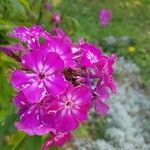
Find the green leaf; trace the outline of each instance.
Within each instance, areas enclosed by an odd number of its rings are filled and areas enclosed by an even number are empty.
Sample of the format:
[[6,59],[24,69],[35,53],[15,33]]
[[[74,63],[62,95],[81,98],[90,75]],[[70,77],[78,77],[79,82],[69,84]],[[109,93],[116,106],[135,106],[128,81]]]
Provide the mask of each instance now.
[[0,110],[0,122],[1,122],[7,117],[5,116],[9,113],[5,110]]
[[34,136],[30,137],[28,136],[25,141],[25,146],[24,144],[25,148],[25,149],[30,150],[30,149],[32,150],[36,149],[34,150],[40,150],[42,143],[42,137],[40,136]]
[[64,18],[72,22],[73,22],[76,27],[80,27],[80,25],[77,19],[76,19],[72,17],[66,16],[68,17]]
[[0,145],[1,150],[11,150],[11,146],[7,145]]
[[10,114],[12,115],[8,115],[4,120],[0,122],[0,129],[2,134],[8,134],[14,131],[15,131],[15,128],[14,124],[18,117],[16,114]]
[[[5,70],[1,68],[1,65],[2,65],[0,61],[0,70],[1,74],[0,79],[0,85],[1,89],[3,89],[2,93],[1,91],[0,94],[0,107],[4,110],[8,111],[8,114],[10,114],[10,110],[11,111],[13,107],[12,108],[12,103],[11,99],[13,95],[13,90],[10,85],[7,81],[7,76],[8,78],[9,74],[8,70]],[[6,67],[7,69],[7,65],[6,64],[2,66],[2,67]],[[3,63],[5,62],[3,61],[2,61]],[[6,76],[3,75],[6,74]]]
[[64,148],[58,147],[50,147],[49,150],[64,150]]
[[19,0],[19,1],[23,6],[25,9],[30,10],[30,5],[27,0]]
[[22,132],[21,132],[17,131],[19,132],[14,133],[10,138],[8,145],[11,145],[12,147],[12,149],[10,150],[18,150],[18,149],[20,145],[24,140],[26,136],[26,134]]
[[11,29],[14,24],[5,20],[0,19],[0,30],[9,29]]
[[88,135],[87,128],[86,124],[82,124],[81,126],[80,124],[80,128],[74,131],[73,133],[76,137],[77,136],[83,137]]

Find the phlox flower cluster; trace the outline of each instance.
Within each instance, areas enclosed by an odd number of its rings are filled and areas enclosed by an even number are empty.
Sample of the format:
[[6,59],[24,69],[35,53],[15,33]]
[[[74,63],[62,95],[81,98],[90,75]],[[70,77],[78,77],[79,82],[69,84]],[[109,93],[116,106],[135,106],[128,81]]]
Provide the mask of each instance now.
[[88,119],[88,114],[93,107],[97,113],[102,116],[107,115],[109,108],[106,101],[111,93],[116,93],[116,85],[113,76],[113,65],[116,60],[115,54],[108,56],[104,55],[101,49],[96,47],[96,46],[87,42],[82,38],[79,39],[77,43],[73,43],[70,37],[59,28],[56,28],[50,33],[46,31],[39,25],[35,25],[29,28],[23,26],[14,28],[8,35],[17,38],[22,42],[6,46],[1,46],[0,48],[4,53],[18,61],[20,67],[12,72],[11,77],[11,84],[16,90],[16,95],[13,100],[18,110],[19,120],[16,124],[17,129],[26,133],[29,135],[44,135],[51,132],[50,138],[45,143],[42,148],[42,150],[46,150],[50,146],[62,146],[67,140],[71,139],[72,135],[71,133],[74,129],[78,128],[80,124]]

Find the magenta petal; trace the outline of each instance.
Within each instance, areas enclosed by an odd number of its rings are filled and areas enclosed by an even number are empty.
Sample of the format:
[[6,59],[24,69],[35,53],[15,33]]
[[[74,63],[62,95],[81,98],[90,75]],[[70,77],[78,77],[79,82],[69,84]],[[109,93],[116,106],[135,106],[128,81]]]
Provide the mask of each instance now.
[[21,92],[20,92],[15,99],[15,102],[19,108],[19,111],[20,121],[16,123],[16,126],[18,130],[21,130],[29,134],[30,135],[42,135],[47,133],[50,131],[54,131],[56,132],[55,128],[56,122],[55,123],[56,117],[55,118],[56,114],[55,112],[50,112],[46,110],[49,105],[51,100],[52,100],[52,97],[50,96],[44,98],[38,103],[29,103],[25,95]]
[[56,113],[52,112],[48,112],[48,113],[44,110],[46,112],[42,113],[41,112],[40,121],[43,125],[39,125],[41,126],[37,128],[39,128],[38,131],[39,135],[41,131],[41,134],[43,134],[43,131],[44,133],[46,129],[46,132],[49,131],[57,132],[56,131],[55,127],[56,129]]
[[62,74],[56,74],[54,75],[49,76],[45,82],[44,83],[47,90],[51,95],[55,96],[63,93],[66,89],[68,84],[67,81],[66,82]]
[[19,111],[18,110],[18,115],[22,115],[26,110],[27,112],[28,107],[30,107],[30,104],[25,95],[21,92],[20,92],[16,95],[18,96],[15,96],[14,100],[14,104],[15,104]]
[[14,55],[13,49],[9,48],[11,47],[5,46],[0,46],[0,49],[7,55],[11,57]]
[[27,44],[29,48],[29,49],[33,49],[34,51],[39,49],[40,47],[39,41],[34,37],[31,38],[30,37],[27,41]]
[[70,132],[65,132],[67,133],[60,133],[55,137],[60,139],[58,140],[53,140],[55,141],[55,145],[58,146],[63,146],[65,142],[70,140],[72,136]]
[[33,134],[36,135],[41,135],[39,136],[44,135],[50,132],[51,130],[52,129],[48,126],[46,126],[42,124],[39,124],[41,125],[32,129],[33,130]]
[[41,122],[52,130],[53,128],[53,132],[55,130],[56,122],[56,113],[54,112],[47,112],[49,113],[42,114],[41,118]]
[[23,66],[36,72],[41,71],[43,68],[43,64],[44,56],[42,52],[38,51],[36,51],[28,53],[22,57],[22,62]]
[[43,28],[42,27],[38,25],[36,25],[32,26],[29,30],[30,30],[30,34],[35,37],[36,37],[40,36],[43,32]]
[[46,111],[47,111],[47,114],[51,113],[56,112],[60,109],[61,105],[59,103],[58,97],[56,97],[52,99],[51,100],[48,104]]
[[28,109],[25,113],[21,115],[20,122],[16,123],[16,125],[17,129],[22,130],[25,132],[26,132],[31,135],[32,135],[34,134],[32,129],[35,127],[38,127],[40,125],[38,120],[36,118],[35,113],[35,109],[33,105],[32,107]]
[[48,52],[53,52],[57,53],[64,62],[64,63],[66,67],[72,67],[73,65],[73,56],[70,46],[64,42],[59,38],[51,38],[47,41],[46,46],[46,48]]
[[62,41],[68,44],[72,44],[72,41],[70,37],[59,28],[54,28],[54,32],[56,33],[57,37],[61,39],[62,40],[64,40]]
[[96,90],[97,94],[98,94],[100,99],[103,101],[107,100],[109,97],[109,93],[106,85],[104,84],[101,85],[100,82],[97,84]]
[[0,46],[0,50],[1,50],[8,56],[13,58],[18,61],[22,60],[21,59],[22,53],[25,53],[23,52],[27,51],[24,46],[20,43],[15,43],[11,45],[8,45]]
[[110,78],[109,80],[109,84],[108,85],[112,92],[113,93],[115,93],[113,94],[117,93],[117,86],[113,78]]
[[94,107],[96,112],[101,115],[104,116],[108,113],[109,107],[109,106],[102,102],[100,99],[96,98],[94,100]]
[[31,84],[26,88],[21,91],[24,93],[28,100],[29,101],[32,103],[40,102],[40,101],[42,97],[42,93],[44,92],[44,87],[43,89],[42,83],[38,82],[40,83],[36,82],[35,82]]
[[50,75],[54,73],[61,72],[63,71],[64,67],[64,63],[62,59],[61,59],[57,53],[51,52],[47,54],[46,57],[45,62],[44,60],[44,65],[48,67],[47,68],[46,75]]
[[29,30],[30,34],[30,37],[27,41],[29,48],[34,49],[39,49],[40,47],[40,45],[38,39],[39,41],[38,37],[39,39],[40,35],[41,37],[44,32],[42,27],[38,25],[36,25],[32,26]]
[[48,127],[45,126],[40,122],[39,117],[40,117],[39,114],[36,113],[37,109],[33,106],[31,107],[25,112],[21,115],[20,121],[16,123],[16,127],[17,129],[25,132],[30,135],[41,135],[46,134],[50,131]]
[[36,76],[33,74],[28,74],[22,71],[18,70],[17,70],[13,72],[11,78],[11,82],[13,86],[17,89],[19,89],[19,90],[23,88],[28,84],[30,84],[30,79],[31,79]]
[[82,108],[87,106],[82,105],[82,107],[78,108],[74,108],[72,111],[73,114],[75,118],[79,121],[84,121],[88,119],[87,112],[88,109],[85,110],[85,107],[83,110]]
[[10,37],[14,37],[18,38],[24,42],[26,42],[29,37],[29,35],[28,28],[27,28],[23,26],[19,26],[21,27],[16,27],[12,30],[13,31],[8,34]]
[[82,54],[84,55],[82,56],[80,61],[82,65],[86,66],[87,68],[88,66],[91,67],[92,65],[89,59],[88,60],[86,54]]
[[15,96],[14,101],[15,105],[20,108],[25,107],[30,103],[28,102],[26,96],[21,92],[16,95],[18,96]]
[[72,93],[72,98],[75,104],[81,105],[91,103],[91,93],[88,87],[84,85],[80,86],[79,86],[74,89]]
[[52,133],[52,136],[51,134],[49,139],[48,137],[48,140],[43,144],[45,145],[43,145],[41,150],[48,150],[48,146],[49,147],[57,146],[62,147],[66,141],[69,141],[72,137],[71,133],[69,132],[63,133],[57,132],[59,133]]
[[22,26],[14,28],[10,34],[9,32],[9,36],[19,38],[21,41],[26,42],[29,44],[29,47],[36,46],[32,44],[36,44],[38,42],[35,42],[38,37],[43,33],[43,29],[42,27],[38,25],[35,25],[33,26],[30,28],[29,28]]
[[83,56],[81,58],[81,63],[82,65],[92,67],[92,65],[96,63],[100,60],[101,54],[101,49],[99,49],[92,44],[88,43],[86,43],[80,46],[82,48],[83,52]]
[[58,114],[58,127],[57,128],[62,132],[68,132],[78,127],[79,125],[78,121],[75,119],[70,110],[66,109],[61,110],[60,112],[58,112],[57,116]]

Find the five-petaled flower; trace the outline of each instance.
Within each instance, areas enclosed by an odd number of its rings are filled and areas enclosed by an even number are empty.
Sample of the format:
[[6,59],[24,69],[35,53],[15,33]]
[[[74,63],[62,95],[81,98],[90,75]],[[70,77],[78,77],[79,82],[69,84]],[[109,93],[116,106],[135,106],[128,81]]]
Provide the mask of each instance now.
[[40,101],[42,97],[46,95],[46,93],[56,96],[64,92],[66,88],[67,84],[62,73],[62,72],[64,68],[64,63],[57,53],[49,52],[46,56],[40,52],[38,51],[34,52],[32,52],[28,53],[22,57],[22,63],[23,67],[28,69],[28,72],[26,71],[17,70],[12,73],[11,82],[12,80],[12,85],[17,89],[22,91],[31,102],[38,102]]
[[78,127],[80,122],[87,120],[87,114],[90,108],[91,100],[91,93],[87,86],[83,85],[75,87],[72,87],[72,85],[69,85],[68,88],[65,93],[61,94],[55,101],[56,101],[57,109],[56,107],[54,108],[58,110],[57,111],[56,115],[58,120],[57,127],[61,132],[69,132],[74,129]]
[[51,106],[52,97],[50,96],[45,97],[38,102],[39,103],[28,101],[27,97],[22,93],[24,92],[21,92],[17,94],[18,95],[14,98],[14,102],[17,108],[19,108],[19,110],[18,114],[20,117],[20,121],[16,123],[16,128],[29,134],[30,135],[43,135],[48,133],[51,131],[55,132],[55,122],[56,112],[48,110],[50,104]]

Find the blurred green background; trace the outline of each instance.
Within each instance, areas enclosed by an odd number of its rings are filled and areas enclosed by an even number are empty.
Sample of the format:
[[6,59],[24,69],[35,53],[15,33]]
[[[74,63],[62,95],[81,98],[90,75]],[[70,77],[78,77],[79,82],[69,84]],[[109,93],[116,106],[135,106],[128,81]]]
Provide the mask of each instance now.
[[[50,31],[52,27],[51,15],[56,11],[60,12],[62,20],[60,27],[71,36],[75,43],[79,37],[83,37],[90,42],[94,43],[103,49],[107,54],[116,53],[119,57],[123,56],[126,60],[130,60],[134,62],[139,66],[142,79],[142,88],[149,89],[150,79],[150,46],[150,1],[148,0],[100,0],[48,0],[51,4],[51,9],[46,11],[44,7],[45,0],[0,0],[0,45],[10,44],[15,41],[7,37],[7,33],[15,26],[22,26],[20,25],[31,26],[34,24],[41,24],[46,30]],[[0,150],[30,150],[34,149],[39,150],[43,141],[44,137],[30,137],[22,133],[15,130],[14,123],[17,120],[16,111],[12,103],[12,99],[14,92],[9,83],[9,76],[12,69],[14,69],[17,65],[12,59],[0,52]],[[91,123],[86,124],[75,133],[76,136],[90,136],[96,138],[103,138],[106,126],[105,118],[100,118],[92,123],[96,126],[91,129]],[[108,8],[112,13],[113,18],[111,22],[106,28],[100,28],[98,16],[98,13],[101,8]],[[100,136],[95,133],[101,132]]]

